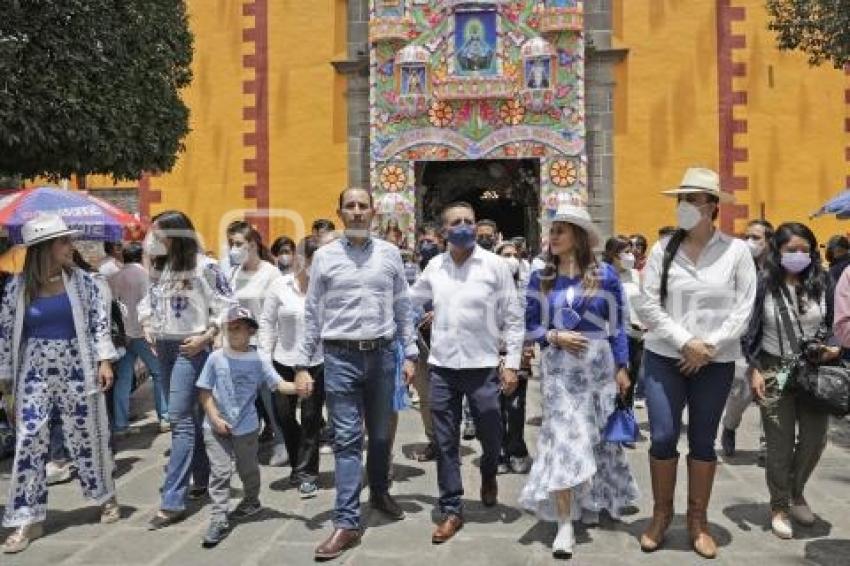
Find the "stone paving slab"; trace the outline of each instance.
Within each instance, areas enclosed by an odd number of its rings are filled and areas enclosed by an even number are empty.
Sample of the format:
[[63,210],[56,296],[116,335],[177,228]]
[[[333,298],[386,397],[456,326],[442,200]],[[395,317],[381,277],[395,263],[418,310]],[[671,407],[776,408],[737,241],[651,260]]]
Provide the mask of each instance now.
[[[216,549],[206,550],[199,546],[209,516],[203,502],[192,505],[188,519],[164,531],[148,532],[145,524],[156,510],[158,489],[169,441],[168,435],[157,435],[149,412],[142,433],[119,443],[117,482],[124,520],[110,527],[98,524],[98,508],[84,504],[75,481],[51,487],[47,536],[35,542],[26,552],[16,556],[0,556],[0,565],[92,565],[257,566],[313,564],[313,549],[329,532],[333,499],[332,455],[321,456],[320,496],[304,501],[288,483],[289,468],[262,467],[264,512],[246,523],[237,524],[231,535]],[[476,442],[463,442],[466,526],[454,540],[437,547],[430,543],[437,492],[435,463],[420,464],[407,457],[423,443],[418,412],[411,410],[402,414],[396,448],[394,493],[407,514],[405,521],[391,522],[369,509],[364,492],[363,516],[367,526],[361,545],[331,564],[362,566],[453,566],[540,565],[556,563],[548,550],[555,533],[555,525],[541,522],[514,506],[525,477],[514,475],[500,476],[500,506],[486,510],[478,500],[479,476],[476,464],[480,449]],[[808,488],[807,496],[819,519],[815,527],[797,530],[794,541],[780,541],[767,528],[767,494],[763,469],[756,466],[756,447],[759,430],[757,409],[747,413],[739,434],[739,455],[719,466],[710,515],[711,525],[721,549],[715,564],[746,564],[847,566],[850,559],[850,422],[833,421],[830,444]],[[647,523],[651,505],[645,441],[628,455],[642,492],[638,512],[617,522],[606,520],[596,529],[577,529],[577,544],[573,564],[601,566],[698,564],[704,562],[691,551],[685,530],[686,482],[680,481],[676,496],[676,515],[665,549],[649,556],[640,552],[636,539]],[[535,381],[529,389],[529,419],[539,416],[539,387]],[[133,399],[138,410],[151,408],[149,386],[143,387]],[[7,493],[10,461],[0,462],[0,493]],[[538,427],[529,424],[527,437],[533,453]],[[239,481],[235,478],[233,505],[239,499]],[[679,470],[680,480],[686,477],[684,458]]]

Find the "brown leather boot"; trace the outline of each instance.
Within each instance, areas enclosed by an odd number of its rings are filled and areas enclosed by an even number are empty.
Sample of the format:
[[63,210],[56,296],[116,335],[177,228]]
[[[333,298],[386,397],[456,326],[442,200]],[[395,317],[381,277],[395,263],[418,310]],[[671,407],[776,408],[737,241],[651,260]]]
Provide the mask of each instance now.
[[651,483],[654,501],[653,516],[650,524],[640,539],[641,549],[645,552],[653,552],[659,549],[663,542],[665,534],[673,517],[673,506],[677,472],[678,458],[660,460],[650,456]]
[[708,530],[707,509],[709,503],[716,470],[716,462],[707,462],[695,460],[688,458],[688,503],[687,524],[694,551],[704,558],[715,558],[717,554],[717,548],[716,543]]
[[320,545],[316,549],[314,555],[315,561],[324,561],[336,558],[351,548],[358,545],[361,539],[361,531],[354,529],[345,529],[335,528],[332,534]]
[[458,531],[463,527],[463,519],[460,515],[450,514],[443,519],[432,534],[432,544],[441,544],[453,538]]

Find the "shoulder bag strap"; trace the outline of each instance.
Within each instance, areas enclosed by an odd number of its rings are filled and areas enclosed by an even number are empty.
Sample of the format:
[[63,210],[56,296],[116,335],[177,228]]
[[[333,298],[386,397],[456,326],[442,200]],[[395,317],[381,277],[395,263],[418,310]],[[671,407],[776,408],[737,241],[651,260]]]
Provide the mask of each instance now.
[[[788,335],[789,342],[791,345],[793,353],[798,354],[800,351],[800,346],[799,339],[794,329],[788,309],[788,305],[785,300],[783,293],[777,290],[773,290],[772,293],[777,310],[778,309],[785,331]],[[780,335],[780,348],[782,344],[781,335]]]

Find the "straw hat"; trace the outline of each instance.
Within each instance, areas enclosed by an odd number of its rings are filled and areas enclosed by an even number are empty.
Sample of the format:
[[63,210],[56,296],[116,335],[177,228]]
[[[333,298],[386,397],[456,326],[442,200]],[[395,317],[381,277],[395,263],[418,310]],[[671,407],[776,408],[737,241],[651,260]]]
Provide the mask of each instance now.
[[681,194],[689,194],[700,193],[712,195],[717,198],[723,203],[733,203],[735,199],[733,194],[721,190],[720,183],[720,177],[715,171],[705,168],[688,168],[679,187],[664,191],[663,194],[670,196],[677,196]]
[[24,224],[21,230],[21,234],[24,246],[31,246],[49,240],[65,236],[76,236],[81,235],[82,231],[69,229],[64,221],[60,216],[49,213],[40,213]]
[[586,208],[570,204],[560,204],[550,222],[566,222],[577,226],[581,228],[588,234],[589,242],[592,247],[598,246],[601,239],[597,228],[590,216]]

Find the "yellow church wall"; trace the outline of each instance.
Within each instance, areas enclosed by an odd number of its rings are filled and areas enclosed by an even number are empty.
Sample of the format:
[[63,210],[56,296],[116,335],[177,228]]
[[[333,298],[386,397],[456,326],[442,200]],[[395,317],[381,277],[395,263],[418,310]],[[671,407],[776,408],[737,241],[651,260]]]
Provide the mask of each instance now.
[[617,82],[614,105],[615,135],[614,141],[615,165],[615,230],[620,233],[640,232],[653,237],[660,226],[674,223],[674,201],[659,194],[661,190],[677,185],[685,168],[696,163],[717,169],[718,157],[716,41],[713,2],[674,2],[635,0],[618,0],[615,4],[615,45],[629,48],[628,56],[615,70]]
[[848,138],[843,124],[848,108],[845,98],[845,90],[850,84],[846,75],[830,66],[810,67],[804,54],[796,52],[780,52],[775,46],[774,34],[767,29],[768,16],[759,0],[741,0],[735,4],[747,7],[747,17],[739,29],[747,35],[748,48],[741,59],[747,63],[747,77],[736,80],[748,93],[748,105],[744,110],[748,124],[748,132],[741,135],[749,152],[749,163],[743,166],[750,179],[750,212],[757,216],[764,202],[765,217],[776,223],[793,220],[809,223],[823,243],[832,234],[850,232],[850,224],[830,218],[809,219],[809,215],[823,203],[843,189],[849,169],[845,154]]
[[[346,45],[346,2],[339,0],[316,0],[309,10],[297,0],[269,3],[270,33],[269,37],[270,157],[270,204],[272,209],[294,210],[303,221],[308,232],[313,219],[323,217],[336,220],[336,196],[347,183],[347,144],[346,79],[336,73],[331,64],[332,59],[345,59]],[[274,236],[283,234],[298,238],[297,227],[292,221],[272,219],[270,232]]]
[[[621,233],[641,232],[653,239],[659,226],[674,223],[674,204],[657,192],[678,182],[685,167],[700,164],[720,170],[717,35],[717,2],[673,2],[657,0],[617,0],[614,12],[616,45],[630,49],[627,58],[616,68],[615,119],[615,230]],[[733,149],[744,152],[733,165],[732,174],[746,181],[747,190],[736,191],[737,203],[748,206],[747,217],[759,217],[763,206],[767,218],[773,221],[798,220],[810,223],[822,241],[834,233],[847,232],[850,225],[831,219],[809,220],[808,215],[846,186],[849,169],[846,152],[850,139],[845,130],[845,120],[850,114],[845,92],[850,86],[850,76],[831,67],[811,68],[801,53],[778,51],[773,34],[767,29],[768,17],[761,0],[732,0],[732,9],[743,8],[743,20],[731,22],[731,34],[744,36],[745,46],[732,48],[732,65],[744,64],[743,75],[732,78],[732,91],[746,93],[746,103],[735,105],[732,118],[745,124],[745,131],[733,135]],[[735,231],[741,231],[747,221],[743,218],[734,221]]]

